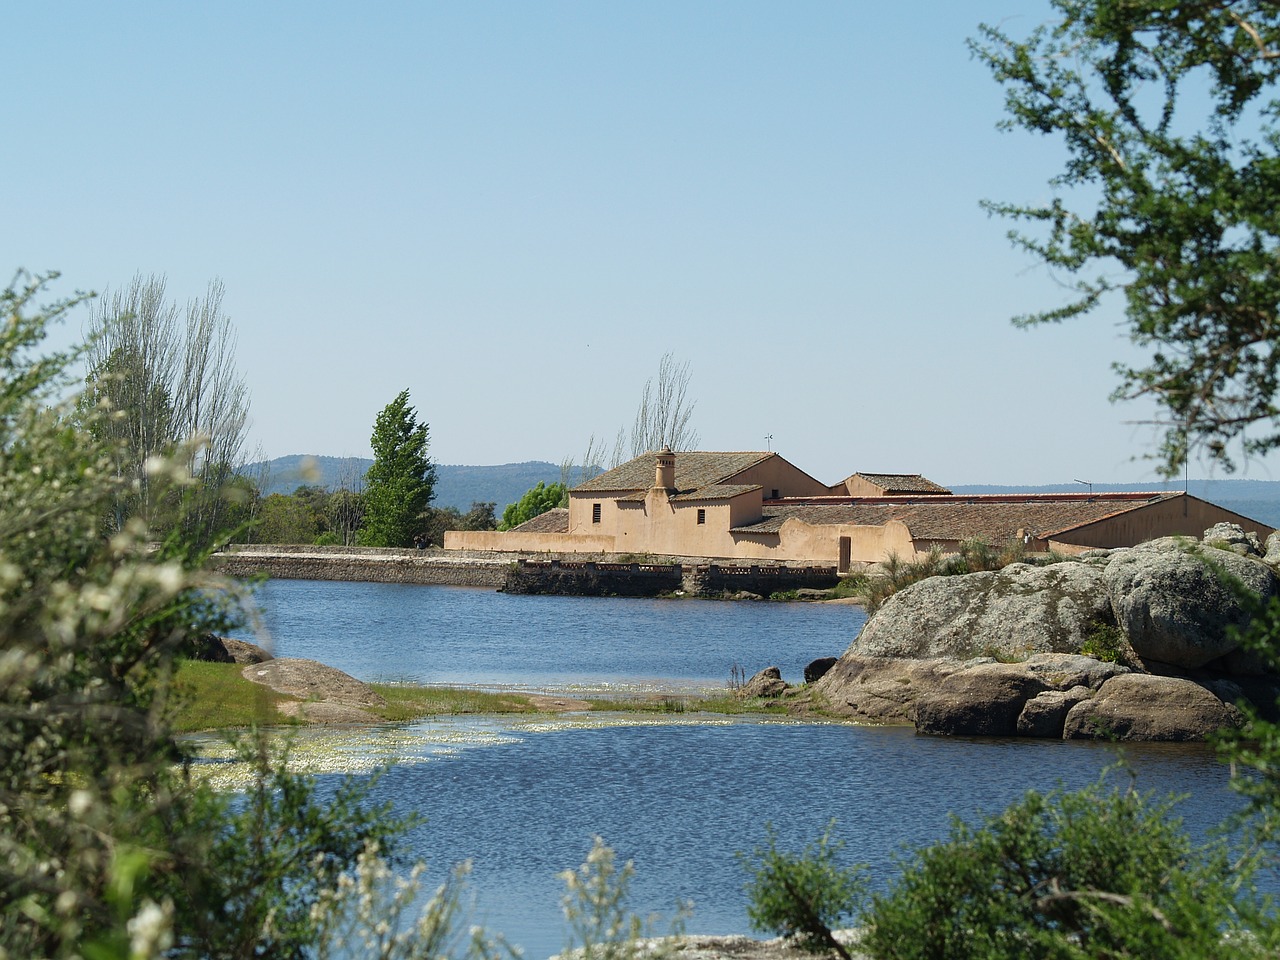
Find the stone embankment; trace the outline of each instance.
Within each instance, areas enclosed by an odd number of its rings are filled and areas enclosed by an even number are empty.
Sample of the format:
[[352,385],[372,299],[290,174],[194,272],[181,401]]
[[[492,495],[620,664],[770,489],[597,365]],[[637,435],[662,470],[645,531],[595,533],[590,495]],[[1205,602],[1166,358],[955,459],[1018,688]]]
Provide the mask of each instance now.
[[229,576],[246,577],[265,575],[273,578],[465,586],[500,587],[512,562],[511,555],[413,550],[409,549],[272,545],[231,547],[214,555],[212,561],[213,568]]
[[833,711],[865,721],[912,723],[920,733],[1132,740],[1198,740],[1244,721],[1237,704],[1248,702],[1266,715],[1275,715],[1280,677],[1272,666],[1239,645],[1239,632],[1261,606],[1280,594],[1280,535],[1273,534],[1265,549],[1237,526],[1220,525],[1205,532],[1203,540],[1164,538],[1130,548],[1094,551],[1048,566],[1017,563],[998,571],[925,579],[892,596],[868,622],[851,647],[813,687],[813,695]]
[[673,558],[670,562],[618,562],[605,554],[597,559],[558,560],[504,552],[281,545],[234,546],[212,556],[213,569],[226,575],[244,578],[263,575],[273,578],[489,587],[516,594],[550,594],[592,596],[651,596],[681,592],[691,596],[767,597],[773,593],[818,587],[831,588],[838,580],[835,568],[779,564],[717,564],[699,560]]
[[838,581],[836,568],[785,564],[722,564],[702,562],[655,563],[547,560],[522,560],[510,568],[502,589],[512,594],[552,594],[586,596],[621,596],[644,597],[678,592],[696,597],[767,597],[776,593],[805,589],[834,587]]

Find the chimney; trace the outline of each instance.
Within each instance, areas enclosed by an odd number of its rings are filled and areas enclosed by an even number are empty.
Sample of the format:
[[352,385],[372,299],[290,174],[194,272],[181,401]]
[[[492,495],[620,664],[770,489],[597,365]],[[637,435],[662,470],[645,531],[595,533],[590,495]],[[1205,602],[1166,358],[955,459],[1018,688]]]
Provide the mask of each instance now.
[[675,491],[675,455],[667,445],[657,454],[654,487],[671,491]]

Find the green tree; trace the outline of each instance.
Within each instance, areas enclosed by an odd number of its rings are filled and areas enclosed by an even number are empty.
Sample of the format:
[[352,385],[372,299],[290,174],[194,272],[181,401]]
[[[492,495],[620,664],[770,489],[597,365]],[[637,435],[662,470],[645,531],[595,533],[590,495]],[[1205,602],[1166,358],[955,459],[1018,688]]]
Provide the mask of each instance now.
[[453,506],[430,508],[426,511],[423,533],[426,544],[434,546],[442,546],[444,542],[444,533],[450,530],[475,531],[494,530],[496,523],[494,515],[495,503],[475,501],[465,514]]
[[1246,458],[1280,446],[1278,319],[1280,296],[1280,223],[1275,200],[1280,194],[1280,101],[1275,94],[1280,68],[1280,7],[1269,0],[1191,0],[1053,0],[1059,19],[1018,40],[989,25],[970,46],[1004,87],[1008,117],[1003,126],[1053,136],[1066,147],[1066,164],[1051,181],[1054,199],[1036,204],[990,203],[988,209],[1019,224],[1010,237],[1061,276],[1073,278],[1074,299],[1015,320],[1022,325],[1058,321],[1089,312],[1113,295],[1122,298],[1132,341],[1151,352],[1145,366],[1116,365],[1121,381],[1114,398],[1153,397],[1169,414],[1159,455],[1166,472],[1177,472],[1191,449],[1201,450],[1228,470],[1235,466],[1231,446],[1238,440]]
[[323,533],[322,517],[304,497],[295,495],[272,494],[262,499],[253,531],[253,542],[268,544],[311,544]]
[[509,505],[505,508],[502,519],[498,526],[499,530],[508,530],[552,509],[566,504],[568,492],[565,483],[555,482],[548,486],[541,480],[536,486],[523,494],[519,501]]
[[402,547],[411,545],[415,536],[421,534],[424,513],[432,498],[436,474],[435,467],[428,455],[428,425],[418,421],[416,410],[409,404],[409,391],[405,389],[377,415],[371,440],[375,460],[366,475],[364,526],[360,541],[367,546]]

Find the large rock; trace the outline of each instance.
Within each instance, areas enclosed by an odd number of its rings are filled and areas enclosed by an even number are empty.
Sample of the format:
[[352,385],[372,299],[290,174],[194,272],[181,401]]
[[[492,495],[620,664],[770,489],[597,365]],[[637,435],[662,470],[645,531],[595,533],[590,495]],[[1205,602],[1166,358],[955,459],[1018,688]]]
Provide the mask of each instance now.
[[242,672],[245,679],[265,685],[278,692],[307,701],[323,701],[357,707],[382,707],[386,705],[385,699],[366,684],[337,669],[312,660],[296,658],[278,658],[263,663],[246,666]]
[[1162,538],[1133,548],[1115,551],[1107,563],[1104,575],[1115,617],[1138,658],[1149,666],[1165,665],[1182,669],[1197,669],[1231,652],[1237,644],[1228,635],[1228,627],[1244,625],[1250,619],[1246,603],[1231,584],[1232,580],[1265,601],[1276,592],[1276,577],[1264,563],[1224,550],[1194,545],[1175,538]]
[[1017,723],[1026,702],[1045,690],[1044,682],[1021,664],[982,663],[947,676],[931,691],[922,696],[916,703],[915,720],[917,733],[950,735],[1013,736],[1017,734]]
[[805,666],[803,673],[805,683],[815,683],[825,675],[835,664],[838,658],[834,657],[822,657],[814,660]]
[[751,698],[771,698],[780,696],[787,690],[788,684],[782,679],[780,668],[771,666],[763,669],[753,676],[742,688],[741,696]]
[[1067,715],[1063,733],[1064,739],[1094,739],[1178,741],[1203,740],[1215,731],[1240,725],[1241,713],[1232,705],[1224,702],[1206,687],[1186,679],[1131,673],[1109,679],[1094,696],[1073,706]]
[[206,634],[192,640],[192,655],[195,660],[221,663],[256,664],[273,659],[273,655],[258,645],[245,641],[227,637],[222,637],[212,634]]
[[1085,563],[1067,562],[1040,567],[1017,563],[998,571],[926,579],[893,595],[867,624],[849,652],[863,657],[946,658],[965,660],[980,656],[994,656],[1000,659],[1020,659],[1037,652],[1079,653],[1083,643],[1100,625],[1112,623],[1113,613],[1102,570]]
[[1074,706],[1092,696],[1092,692],[1087,686],[1075,686],[1066,691],[1048,690],[1040,693],[1025,703],[1016,723],[1016,734],[1023,737],[1058,739],[1062,738],[1067,715]]
[[832,712],[869,722],[906,724],[914,721],[916,700],[922,693],[935,687],[942,679],[961,668],[961,663],[949,660],[916,660],[862,657],[848,652],[815,685],[814,692]]
[[[1122,666],[1076,655],[1038,654],[1021,663],[1000,663],[987,659],[963,663],[948,659],[923,659],[866,658],[848,653],[813,688],[831,711],[863,720],[886,723],[915,723],[919,732],[1014,735],[1025,704],[1047,691],[1096,690],[1112,677],[1129,671]],[[1063,722],[1059,718],[1054,736],[1061,736]]]
[[1237,524],[1221,522],[1204,531],[1202,539],[1207,546],[1226,550],[1244,556],[1262,556],[1265,551],[1255,532],[1246,532]]

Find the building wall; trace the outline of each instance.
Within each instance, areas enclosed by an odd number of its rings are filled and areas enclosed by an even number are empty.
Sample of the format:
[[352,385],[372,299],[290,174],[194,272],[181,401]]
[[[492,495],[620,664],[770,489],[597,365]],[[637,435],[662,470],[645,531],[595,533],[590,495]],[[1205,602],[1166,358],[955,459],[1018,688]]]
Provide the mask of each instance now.
[[444,549],[450,550],[489,551],[540,553],[615,553],[614,537],[606,535],[581,535],[542,533],[524,533],[489,531],[446,531]]
[[874,497],[886,495],[883,487],[872,483],[861,477],[854,475],[849,477],[841,484],[838,485],[840,494],[859,497]]
[[759,484],[763,489],[763,497],[767,499],[772,498],[772,490],[777,489],[780,497],[801,497],[824,496],[829,494],[828,486],[811,477],[781,457],[775,455],[748,469],[734,476],[729,482],[736,484]]
[[1085,549],[1130,546],[1158,537],[1179,535],[1200,537],[1206,529],[1220,522],[1239,524],[1246,532],[1255,532],[1262,541],[1273,531],[1270,527],[1198,498],[1184,495],[1143,506],[1125,513],[1065,532],[1051,542],[1061,548],[1074,547],[1076,553]]
[[[760,517],[760,491],[749,491],[731,499],[703,501],[670,501],[663,490],[650,490],[643,503],[619,503],[615,513],[614,541],[618,552],[725,558],[738,557],[730,531],[735,514]],[[698,510],[704,511],[704,524],[697,523]]]

